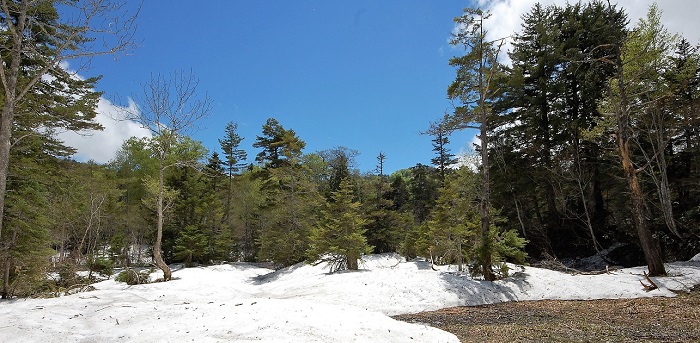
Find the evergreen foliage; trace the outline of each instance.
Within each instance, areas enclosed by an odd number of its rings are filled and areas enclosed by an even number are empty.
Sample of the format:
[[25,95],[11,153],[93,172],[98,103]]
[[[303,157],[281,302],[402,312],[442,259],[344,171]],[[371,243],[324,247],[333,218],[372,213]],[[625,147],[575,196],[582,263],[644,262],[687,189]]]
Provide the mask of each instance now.
[[434,262],[442,264],[457,263],[459,271],[463,271],[463,267],[468,261],[469,252],[475,248],[480,226],[478,206],[479,191],[478,186],[478,176],[466,168],[460,168],[454,177],[449,177],[442,189],[431,217],[421,229],[421,238],[418,242],[419,250],[424,256],[430,256]]
[[[82,81],[66,68],[63,62],[74,58],[117,53],[132,46],[133,17],[119,13],[118,7],[104,6],[102,1],[79,2],[37,1],[4,1],[0,9],[0,19],[3,29],[0,35],[1,83],[3,90],[0,100],[3,106],[0,115],[0,243],[0,261],[3,284],[2,297],[8,297],[10,279],[14,261],[11,251],[25,230],[15,227],[8,233],[5,227],[11,221],[5,219],[5,210],[10,208],[8,193],[24,191],[12,189],[12,170],[23,162],[14,159],[20,146],[25,145],[22,138],[33,136],[29,140],[41,139],[44,150],[34,151],[40,156],[69,156],[73,151],[55,138],[56,129],[79,130],[101,128],[92,120],[95,116],[95,106],[100,94],[94,91],[94,85],[98,78],[88,78]],[[90,43],[99,38],[104,39],[103,44],[98,46]],[[35,251],[44,250],[39,244]],[[45,230],[45,226],[41,225],[36,229]],[[73,12],[73,16],[62,15]],[[116,16],[123,20],[114,20]]]
[[298,138],[294,130],[286,130],[275,118],[269,118],[263,126],[262,136],[257,136],[255,141],[252,147],[264,149],[257,155],[255,160],[268,168],[276,168],[280,167],[284,164],[301,157],[301,153],[305,146],[305,142]]
[[[210,100],[194,101],[196,80],[178,73],[173,81],[158,76],[148,85],[156,91],[184,81],[181,102],[159,103],[157,94],[145,94],[140,121],[153,131],[153,137],[128,139],[108,166],[67,160],[74,150],[55,138],[58,130],[100,129],[93,120],[100,93],[94,91],[98,78],[78,79],[68,70],[48,65],[62,39],[56,33],[59,16],[52,1],[40,1],[29,11],[34,24],[25,31],[37,50],[21,56],[16,85],[28,91],[16,102],[12,92],[0,92],[4,115],[12,101],[11,125],[0,124],[0,131],[10,127],[11,148],[0,164],[9,160],[4,198],[0,235],[0,262],[3,297],[59,294],[77,283],[90,282],[95,274],[109,275],[114,267],[127,267],[116,279],[133,284],[148,282],[148,271],[138,272],[132,267],[157,262],[165,273],[168,262],[213,263],[224,261],[270,262],[282,267],[305,261],[328,261],[332,271],[358,268],[362,254],[398,252],[408,257],[431,257],[436,264],[457,264],[460,270],[491,280],[508,275],[508,262],[523,263],[528,254],[536,258],[545,253],[559,258],[588,256],[619,242],[629,244],[629,264],[643,263],[645,251],[651,274],[663,274],[663,260],[685,260],[697,253],[700,243],[700,111],[700,52],[689,42],[664,30],[656,7],[630,31],[624,10],[601,1],[554,6],[534,5],[514,37],[511,68],[497,63],[498,41],[484,40],[483,22],[489,15],[472,8],[456,19],[462,31],[455,31],[454,43],[465,47],[465,54],[449,60],[457,75],[447,90],[456,110],[429,127],[434,155],[431,166],[421,164],[386,175],[385,153],[379,153],[376,173],[361,174],[353,161],[359,152],[342,146],[304,155],[305,141],[270,117],[252,146],[261,150],[254,163],[244,169],[246,156],[236,123],[229,122],[219,142],[223,153],[208,152],[190,136],[191,123],[209,110]],[[478,164],[451,170],[456,160],[448,148],[452,131],[467,128],[479,128]],[[16,56],[10,56],[12,33],[8,26],[0,35],[1,57],[8,72]],[[0,13],[0,19],[17,25],[17,15]],[[163,110],[176,103],[195,105]],[[194,117],[182,118],[191,109],[199,112]],[[78,276],[81,269],[91,272],[87,278]],[[47,77],[31,79],[43,71]]]
[[366,222],[364,226],[366,239],[369,245],[373,246],[373,253],[379,253],[400,252],[402,244],[406,235],[411,229],[413,225],[413,220],[411,215],[407,211],[395,209],[394,203],[391,199],[391,189],[387,179],[381,176],[377,177],[370,177],[365,181],[370,187],[369,194],[365,195],[362,202],[361,211]]
[[207,245],[208,247],[207,237],[202,233],[200,229],[193,225],[191,225],[184,228],[179,234],[177,240],[176,238],[174,249],[176,258],[184,261],[185,266],[189,267],[193,266],[193,263],[198,260],[207,255]]
[[301,164],[288,164],[284,166],[268,170],[269,176],[265,181],[263,188],[265,200],[261,218],[260,236],[258,241],[259,247],[258,258],[264,261],[268,260],[280,265],[287,266],[304,261],[309,244],[309,235],[311,228],[316,225],[316,214],[322,202],[322,198],[317,185],[313,184],[309,178],[308,168]]
[[310,244],[307,254],[310,262],[320,261],[328,263],[331,272],[342,270],[358,270],[358,261],[363,254],[369,254],[373,248],[368,245],[364,234],[366,230],[362,227],[367,223],[360,212],[361,204],[354,200],[353,184],[346,178],[341,181],[339,189],[333,192],[330,199],[321,212],[319,223],[310,231]]

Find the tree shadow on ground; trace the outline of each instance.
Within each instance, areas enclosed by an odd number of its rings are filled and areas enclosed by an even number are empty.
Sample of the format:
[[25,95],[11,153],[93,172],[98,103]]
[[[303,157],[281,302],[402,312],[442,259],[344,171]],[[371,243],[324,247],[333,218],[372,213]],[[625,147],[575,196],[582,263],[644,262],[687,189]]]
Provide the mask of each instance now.
[[445,289],[454,294],[459,298],[463,306],[474,306],[512,301],[520,301],[519,294],[524,293],[531,289],[531,285],[527,279],[530,275],[522,271],[519,271],[512,274],[507,278],[491,282],[472,278],[471,276],[455,272],[441,272],[440,278],[446,285]]

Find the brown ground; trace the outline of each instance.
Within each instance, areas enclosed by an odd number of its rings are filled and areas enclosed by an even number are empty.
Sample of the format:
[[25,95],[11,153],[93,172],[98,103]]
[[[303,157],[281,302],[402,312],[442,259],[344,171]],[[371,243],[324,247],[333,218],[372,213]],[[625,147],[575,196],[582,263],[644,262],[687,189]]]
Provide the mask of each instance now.
[[420,322],[453,333],[463,342],[636,342],[645,341],[668,342],[700,342],[700,288],[696,287],[694,291],[688,294],[681,294],[675,298],[651,298],[612,300],[570,301],[540,301],[512,302],[486,306],[449,308],[437,311],[397,316],[393,318],[409,322]]

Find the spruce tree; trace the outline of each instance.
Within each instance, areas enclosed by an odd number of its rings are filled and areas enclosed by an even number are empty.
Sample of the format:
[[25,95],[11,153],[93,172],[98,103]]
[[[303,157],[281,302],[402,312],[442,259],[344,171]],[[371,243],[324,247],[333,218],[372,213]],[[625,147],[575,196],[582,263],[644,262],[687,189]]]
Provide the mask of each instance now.
[[270,261],[283,266],[287,266],[304,261],[309,244],[309,232],[316,224],[316,214],[322,201],[322,197],[317,187],[310,178],[308,168],[301,163],[287,160],[283,166],[269,169],[267,178],[262,181],[262,188],[264,199],[260,222],[260,231],[258,256],[260,260]]
[[361,204],[354,200],[353,184],[347,177],[341,181],[339,189],[333,193],[321,213],[320,223],[311,230],[310,241],[310,246],[307,252],[308,258],[312,262],[320,260],[328,263],[331,272],[341,270],[358,270],[358,261],[363,254],[369,254],[373,248],[368,245],[364,235],[365,231],[363,227],[366,222],[363,218],[360,210]]
[[207,249],[208,243],[206,235],[201,232],[196,226],[190,225],[180,232],[175,242],[174,248],[175,256],[184,261],[187,267],[191,267],[194,261],[207,255]]
[[372,175],[363,179],[366,184],[367,182],[370,189],[363,197],[362,206],[362,212],[366,222],[364,226],[366,231],[365,235],[367,239],[368,244],[374,247],[372,252],[379,253],[399,252],[404,238],[412,226],[413,222],[411,215],[400,209],[396,209],[393,202],[391,188],[386,176],[380,176]]
[[224,154],[225,160],[225,167],[228,177],[228,185],[225,209],[225,219],[230,218],[233,181],[234,174],[238,173],[247,157],[247,153],[239,147],[243,139],[237,132],[238,127],[237,123],[229,122],[225,129],[225,135],[223,139],[218,140]]
[[443,124],[439,123],[433,123],[427,133],[433,136],[432,143],[433,148],[432,150],[437,155],[430,161],[437,170],[441,185],[444,186],[445,178],[450,167],[458,162],[454,154],[451,153],[448,146],[449,142],[449,133]]
[[305,142],[298,138],[294,130],[286,130],[275,118],[269,118],[263,126],[262,136],[257,136],[255,141],[252,147],[264,149],[257,155],[255,160],[268,168],[276,168],[281,166],[292,159],[297,159],[301,157],[301,152],[305,146]]

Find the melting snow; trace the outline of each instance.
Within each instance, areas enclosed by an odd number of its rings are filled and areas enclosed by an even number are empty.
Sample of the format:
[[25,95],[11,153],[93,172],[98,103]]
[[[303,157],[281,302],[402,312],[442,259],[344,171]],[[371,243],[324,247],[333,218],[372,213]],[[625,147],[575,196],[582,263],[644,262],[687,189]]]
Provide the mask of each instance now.
[[315,266],[300,264],[277,271],[240,263],[178,270],[172,274],[177,279],[170,282],[131,286],[109,280],[94,284],[95,291],[50,299],[19,299],[0,302],[0,342],[15,342],[196,342],[260,341],[271,342],[459,342],[454,335],[427,326],[396,321],[390,315],[418,312],[456,306],[488,304],[496,302],[550,299],[588,299],[674,296],[673,290],[684,290],[700,283],[700,254],[687,262],[666,264],[670,277],[651,278],[661,288],[650,292],[645,291],[639,281],[644,281],[643,267],[624,269],[601,275],[570,275],[543,269],[513,266],[511,278],[491,283],[472,279],[457,273],[449,267],[439,267],[435,272],[429,263],[421,261],[406,261],[397,255],[374,255],[366,257],[361,271],[329,274],[323,265]]

